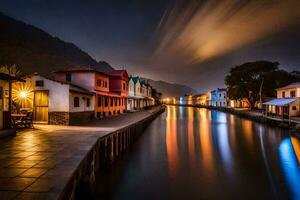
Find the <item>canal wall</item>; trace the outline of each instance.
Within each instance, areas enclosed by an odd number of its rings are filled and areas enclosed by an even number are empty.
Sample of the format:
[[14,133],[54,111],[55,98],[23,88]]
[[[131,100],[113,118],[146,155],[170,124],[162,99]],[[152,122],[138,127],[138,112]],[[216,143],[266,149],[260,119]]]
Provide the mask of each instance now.
[[300,130],[300,124],[296,122],[287,120],[281,121],[283,120],[267,117],[266,116],[259,114],[252,114],[248,112],[237,110],[232,108],[222,107],[205,106],[201,105],[181,105],[173,104],[171,105],[180,106],[193,107],[200,108],[204,108],[212,110],[215,110],[231,114],[260,123],[262,123],[277,127],[291,130],[293,132],[299,132]]
[[161,106],[160,108],[155,111],[148,117],[144,118],[137,122],[124,127],[110,133],[98,139],[90,150],[82,160],[70,179],[62,192],[59,197],[60,200],[72,200],[77,199],[77,195],[80,190],[84,188],[91,188],[95,181],[95,176],[98,170],[100,170],[102,166],[110,165],[121,155],[127,150],[130,146],[139,136],[143,131],[150,123],[153,120],[159,115],[165,111],[165,107]]

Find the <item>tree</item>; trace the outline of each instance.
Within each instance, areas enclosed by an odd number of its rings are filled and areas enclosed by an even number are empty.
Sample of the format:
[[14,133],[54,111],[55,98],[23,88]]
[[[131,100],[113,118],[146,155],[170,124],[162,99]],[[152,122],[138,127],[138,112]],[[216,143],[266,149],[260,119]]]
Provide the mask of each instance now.
[[278,70],[279,62],[261,61],[257,61],[255,62],[249,62],[235,67],[230,70],[229,74],[225,77],[225,82],[228,88],[228,97],[235,100],[246,98],[249,101],[251,109],[253,108],[255,103],[262,97],[274,97],[276,94],[276,88],[281,87],[288,84],[292,82],[298,81],[297,77],[283,70]]
[[14,77],[20,78],[23,74],[20,68],[16,65],[2,65],[4,66],[0,66],[0,72],[3,73],[10,75]]

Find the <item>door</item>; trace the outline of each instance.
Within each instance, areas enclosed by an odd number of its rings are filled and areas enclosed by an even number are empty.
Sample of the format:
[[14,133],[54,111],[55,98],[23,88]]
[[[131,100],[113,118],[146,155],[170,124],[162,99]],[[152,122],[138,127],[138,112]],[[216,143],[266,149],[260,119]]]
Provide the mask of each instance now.
[[42,90],[44,91],[34,91],[34,119],[35,121],[44,122],[48,122],[48,91]]

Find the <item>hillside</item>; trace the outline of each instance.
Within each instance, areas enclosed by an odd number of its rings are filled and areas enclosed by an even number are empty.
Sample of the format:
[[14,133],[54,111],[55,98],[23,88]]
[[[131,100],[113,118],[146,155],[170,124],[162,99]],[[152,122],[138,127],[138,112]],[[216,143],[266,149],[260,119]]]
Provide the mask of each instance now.
[[56,37],[52,36],[46,32],[38,28],[13,19],[0,13],[0,25],[1,29],[0,34],[0,65],[13,64],[19,65],[25,73],[39,72],[40,73],[48,73],[69,65],[91,65],[96,66],[101,70],[107,70],[112,67],[104,61],[98,62],[75,45],[64,41]]
[[150,86],[151,85],[163,94],[163,98],[166,97],[182,96],[186,94],[194,94],[198,92],[194,89],[190,87],[183,85],[178,84],[170,83],[163,81],[156,81],[149,79],[148,78]]

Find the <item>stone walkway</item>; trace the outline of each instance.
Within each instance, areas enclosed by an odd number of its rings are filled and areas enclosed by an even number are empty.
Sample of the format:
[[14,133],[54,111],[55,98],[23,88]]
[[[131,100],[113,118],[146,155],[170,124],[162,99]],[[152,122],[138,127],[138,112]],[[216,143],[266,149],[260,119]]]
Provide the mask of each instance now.
[[36,125],[34,130],[28,130],[19,132],[15,137],[0,140],[0,200],[13,199],[57,199],[75,170],[86,154],[96,142],[98,138],[116,130],[134,123],[149,116],[159,108],[154,108],[151,110],[115,116],[99,120],[95,120],[72,126]]

